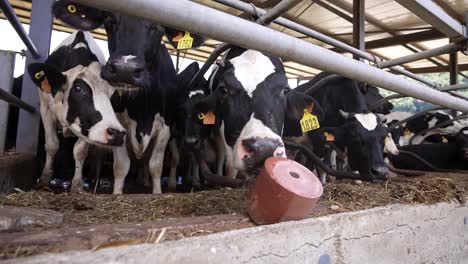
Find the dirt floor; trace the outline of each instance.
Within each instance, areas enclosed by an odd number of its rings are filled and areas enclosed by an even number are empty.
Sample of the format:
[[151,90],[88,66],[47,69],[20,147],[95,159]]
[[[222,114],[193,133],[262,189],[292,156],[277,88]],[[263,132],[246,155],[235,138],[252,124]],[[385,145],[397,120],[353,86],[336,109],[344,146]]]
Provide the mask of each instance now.
[[[111,195],[71,194],[57,194],[36,191],[10,194],[0,197],[0,205],[49,209],[64,213],[64,222],[61,226],[49,227],[33,227],[21,232],[0,233],[0,253],[0,258],[37,254],[43,252],[54,252],[75,249],[84,249],[99,248],[123,244],[144,243],[163,236],[164,240],[171,240],[189,236],[199,235],[253,226],[246,216],[246,189],[223,189],[194,193],[155,195],[132,194],[115,196]],[[432,173],[421,177],[405,178],[401,177],[377,184],[351,181],[336,181],[325,186],[324,193],[316,209],[310,217],[315,217],[330,214],[364,209],[398,203],[409,204],[423,203],[430,204],[439,202],[456,200],[463,203],[468,185],[468,175]],[[57,233],[68,239],[70,230],[82,230],[84,225],[88,230],[91,225],[93,231],[97,229],[90,237],[83,238],[73,245],[62,246],[63,242],[56,239]],[[172,235],[161,235],[163,231],[150,235],[148,224],[136,228],[134,223],[150,223],[153,228],[174,231],[174,226],[177,226],[177,232]],[[129,229],[127,233],[119,231],[119,236],[110,235],[112,228]],[[96,232],[101,233],[97,240]],[[42,245],[36,247],[34,243]]]

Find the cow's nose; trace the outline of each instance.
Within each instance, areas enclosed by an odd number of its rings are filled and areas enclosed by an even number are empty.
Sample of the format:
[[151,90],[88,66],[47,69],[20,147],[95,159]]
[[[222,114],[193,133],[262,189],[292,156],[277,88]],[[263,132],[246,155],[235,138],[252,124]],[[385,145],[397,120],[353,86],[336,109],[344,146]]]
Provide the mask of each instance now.
[[242,140],[242,143],[244,148],[248,154],[243,157],[243,159],[247,166],[252,167],[256,167],[261,165],[268,158],[272,156],[285,156],[283,143],[279,139],[275,138],[268,138],[252,137],[254,138],[249,138]]
[[378,166],[371,168],[371,172],[375,179],[380,180],[386,180],[388,175],[389,171],[388,167],[384,166]]
[[106,130],[107,134],[107,143],[108,145],[117,146],[121,146],[124,142],[124,138],[126,134],[126,132],[124,131],[120,131],[116,129],[112,128],[109,128]]
[[186,136],[184,140],[187,145],[192,146],[196,145],[198,142],[199,141],[197,137],[192,136],[188,136],[187,138]]
[[103,67],[101,73],[101,77],[108,81],[113,82],[119,82],[131,84],[137,84],[143,81],[145,71],[143,67],[135,63],[126,63],[121,60],[109,60],[107,64]]

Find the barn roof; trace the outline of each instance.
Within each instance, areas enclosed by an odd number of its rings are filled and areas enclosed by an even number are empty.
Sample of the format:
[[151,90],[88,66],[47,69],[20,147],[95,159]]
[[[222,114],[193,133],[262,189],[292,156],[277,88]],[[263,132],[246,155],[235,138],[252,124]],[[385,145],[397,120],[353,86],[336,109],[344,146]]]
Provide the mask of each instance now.
[[[383,59],[392,59],[417,52],[435,48],[449,43],[449,39],[404,7],[392,0],[366,0],[365,14],[366,18],[365,30],[366,34],[365,38],[367,51]],[[352,0],[304,0],[287,12],[283,17],[349,44],[351,44],[353,27],[352,22]],[[422,60],[402,65],[406,69],[415,73],[448,72],[449,55],[441,55],[430,59]],[[468,11],[468,0],[433,0],[439,6],[459,22],[463,22],[463,14]],[[181,52],[181,56],[204,62],[213,50],[221,42],[211,39],[202,46],[196,49]],[[306,78],[317,74],[320,70],[309,67],[293,62],[288,61],[284,63],[289,78]],[[9,0],[22,23],[30,24],[31,0]],[[326,48],[333,48],[328,45],[299,33],[276,24],[271,25],[275,29]],[[238,16],[243,12],[209,0],[195,0],[200,3]],[[276,5],[281,0],[249,0],[243,2],[250,2],[263,9],[268,9]],[[74,30],[60,21],[54,19],[54,30],[69,32]],[[468,70],[468,57],[463,55],[458,58],[460,72]],[[106,34],[104,29],[100,28],[92,32],[96,38],[106,40]],[[167,45],[171,53],[175,55],[176,51],[171,46]],[[5,18],[1,12],[0,17]]]

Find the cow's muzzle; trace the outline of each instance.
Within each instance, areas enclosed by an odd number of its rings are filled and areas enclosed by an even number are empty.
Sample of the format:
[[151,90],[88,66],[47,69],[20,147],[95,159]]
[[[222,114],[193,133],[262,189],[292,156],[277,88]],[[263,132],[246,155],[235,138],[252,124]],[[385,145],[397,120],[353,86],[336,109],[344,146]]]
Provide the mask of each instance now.
[[254,169],[260,167],[267,158],[274,156],[282,157],[286,157],[284,145],[282,141],[278,138],[270,138],[253,137],[242,140],[242,146],[239,146],[240,150],[237,151],[237,155],[241,155],[240,157],[244,164],[247,169]]

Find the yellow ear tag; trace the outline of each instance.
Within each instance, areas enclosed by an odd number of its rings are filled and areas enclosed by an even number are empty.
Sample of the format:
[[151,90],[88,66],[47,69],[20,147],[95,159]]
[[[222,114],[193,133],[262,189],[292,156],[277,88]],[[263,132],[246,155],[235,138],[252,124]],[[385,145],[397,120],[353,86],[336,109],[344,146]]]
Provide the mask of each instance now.
[[204,113],[200,113],[199,112],[198,117],[199,120],[203,120],[205,118],[205,114]]
[[193,43],[193,39],[190,34],[189,32],[185,32],[185,35],[178,41],[177,50],[189,49],[192,48]]
[[75,13],[77,10],[76,11],[76,6],[74,5],[68,5],[67,8],[70,14],[71,13]]
[[41,82],[41,90],[45,92],[49,93],[51,92],[51,88],[47,78],[43,78],[45,79]]
[[44,71],[40,71],[38,72],[34,75],[34,78],[38,80],[39,80],[45,75]]
[[301,128],[303,133],[320,128],[319,122],[317,116],[314,115],[309,112],[307,108],[305,109],[304,110],[304,114],[301,120],[300,121]]
[[213,112],[209,112],[204,116],[203,123],[205,125],[214,125],[215,123],[215,116]]
[[409,129],[405,129],[403,134],[405,135],[403,136],[409,136],[413,134]]

